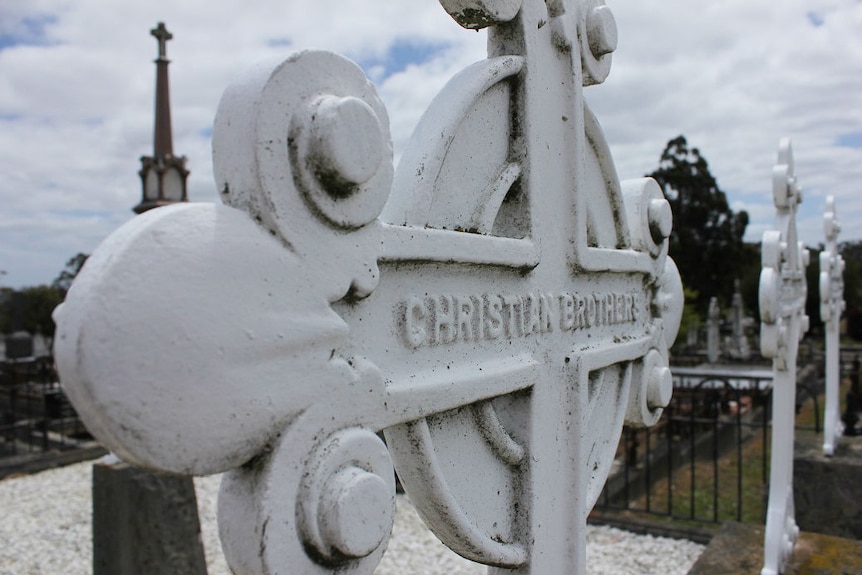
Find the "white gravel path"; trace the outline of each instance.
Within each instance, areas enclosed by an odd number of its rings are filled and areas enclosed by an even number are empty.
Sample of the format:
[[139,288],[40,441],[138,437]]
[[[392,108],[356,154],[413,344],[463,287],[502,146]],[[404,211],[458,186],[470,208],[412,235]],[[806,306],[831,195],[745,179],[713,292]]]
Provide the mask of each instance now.
[[[25,477],[9,478],[0,482],[0,575],[89,575],[92,570],[92,545],[90,529],[92,461]],[[587,536],[588,575],[685,575],[704,547],[691,542],[637,535],[607,527],[590,527]],[[424,526],[407,498],[399,495],[396,521],[388,550],[375,575],[477,575],[486,573],[484,567],[464,559],[445,548]],[[219,476],[195,479],[206,558],[210,575],[231,575],[221,552],[216,525],[216,500]]]

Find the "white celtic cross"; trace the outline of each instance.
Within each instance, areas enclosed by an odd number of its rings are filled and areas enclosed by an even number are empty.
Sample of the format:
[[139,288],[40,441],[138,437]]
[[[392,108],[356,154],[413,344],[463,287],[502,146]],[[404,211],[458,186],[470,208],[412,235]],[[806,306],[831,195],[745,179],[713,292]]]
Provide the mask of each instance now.
[[759,300],[761,319],[761,349],[763,356],[773,359],[772,428],[772,445],[769,494],[766,525],[763,575],[777,575],[782,572],[792,552],[799,531],[795,521],[793,494],[793,459],[796,387],[796,364],[799,342],[808,328],[808,317],[804,314],[807,291],[805,269],[808,264],[809,254],[797,240],[796,221],[797,206],[802,200],[802,192],[794,174],[792,151],[789,139],[784,139],[779,143],[778,160],[772,172],[773,197],[776,208],[776,230],[765,231],[762,242],[762,269],[759,286]]
[[608,72],[616,31],[609,10],[599,0],[443,0],[444,7],[465,27],[489,27],[489,57],[455,76],[429,107],[394,173],[386,111],[359,67],[325,51],[299,53],[273,69],[260,69],[225,91],[215,123],[213,143],[216,178],[226,207],[190,204],[151,210],[117,231],[93,254],[59,312],[56,355],[64,386],[94,435],[131,463],[181,474],[226,472],[219,499],[219,527],[226,556],[235,573],[371,573],[386,548],[394,513],[393,462],[417,509],[437,536],[457,552],[500,573],[583,575],[586,518],[609,472],[623,423],[654,425],[673,391],[666,353],[677,332],[683,303],[679,275],[667,252],[672,213],[657,184],[651,179],[619,183],[601,128],[583,100],[582,85],[600,82]]
[[819,284],[821,317],[825,324],[826,390],[823,451],[826,456],[833,455],[835,447],[844,430],[840,412],[840,379],[839,366],[840,344],[840,319],[845,306],[843,295],[843,275],[845,264],[843,258],[838,252],[837,239],[841,229],[836,217],[834,196],[828,196],[823,220],[826,239],[825,249],[820,253],[820,265]]

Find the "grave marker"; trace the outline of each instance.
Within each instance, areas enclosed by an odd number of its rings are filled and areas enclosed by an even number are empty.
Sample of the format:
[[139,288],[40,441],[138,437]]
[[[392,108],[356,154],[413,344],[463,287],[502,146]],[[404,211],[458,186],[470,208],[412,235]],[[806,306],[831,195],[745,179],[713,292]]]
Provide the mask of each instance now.
[[213,138],[215,172],[225,207],[197,204],[157,208],[126,224],[93,253],[58,313],[57,357],[65,386],[93,433],[128,462],[181,474],[226,472],[219,498],[220,534],[228,562],[237,573],[371,573],[385,550],[394,516],[393,461],[404,486],[426,523],[451,549],[500,573],[584,575],[586,518],[610,469],[623,424],[654,425],[673,391],[667,352],[676,335],[683,304],[679,274],[667,251],[672,215],[658,185],[650,178],[619,183],[602,131],[583,98],[582,86],[604,81],[617,39],[613,16],[600,0],[444,0],[443,5],[464,28],[489,28],[489,57],[457,74],[430,105],[394,173],[387,115],[372,85],[355,64],[327,52],[300,52],[272,70],[262,68],[227,90],[218,109]]
[[844,431],[840,410],[840,371],[839,367],[840,345],[840,319],[845,306],[843,298],[843,273],[845,264],[842,256],[838,253],[837,238],[841,228],[836,217],[834,196],[828,196],[824,216],[824,230],[826,238],[826,247],[820,254],[820,267],[819,284],[821,317],[825,324],[826,388],[826,395],[824,421],[824,439],[823,450],[825,455],[829,456],[833,455],[836,444]]
[[745,317],[743,300],[740,290],[740,279],[734,280],[734,290],[731,307],[732,311],[732,357],[736,359],[747,360],[750,358],[751,352],[747,337],[745,333]]
[[795,415],[796,411],[796,364],[799,342],[808,328],[808,317],[804,314],[807,289],[805,271],[809,257],[808,252],[797,239],[796,220],[797,205],[802,202],[802,192],[795,176],[790,139],[782,139],[779,145],[778,160],[772,171],[773,197],[776,208],[776,229],[764,232],[762,243],[762,269],[759,286],[759,302],[761,318],[761,351],[763,356],[773,360],[772,427],[770,478],[762,575],[779,575],[791,556],[799,532],[794,516],[793,473]]
[[720,333],[721,315],[717,297],[712,296],[709,303],[707,323],[707,355],[709,363],[717,363],[720,358]]

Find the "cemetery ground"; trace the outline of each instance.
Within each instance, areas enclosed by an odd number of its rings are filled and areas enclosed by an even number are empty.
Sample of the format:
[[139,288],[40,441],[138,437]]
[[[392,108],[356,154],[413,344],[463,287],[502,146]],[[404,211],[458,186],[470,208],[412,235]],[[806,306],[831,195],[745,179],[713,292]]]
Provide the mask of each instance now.
[[[748,421],[729,438],[719,442],[715,432],[706,440],[692,441],[688,453],[675,453],[668,469],[653,471],[658,478],[645,481],[650,487],[645,489],[638,483],[648,471],[644,461],[646,455],[645,440],[642,435],[638,444],[638,463],[628,469],[630,492],[623,496],[622,505],[600,500],[593,514],[594,521],[657,534],[671,534],[706,543],[727,521],[763,526],[765,520],[768,495],[771,429],[764,421],[762,410],[765,406],[750,410]],[[804,434],[822,434],[822,411],[824,399],[822,393],[802,393],[796,420],[797,441]],[[851,387],[850,379],[844,378],[840,387],[841,413],[846,410],[846,396]],[[626,444],[623,437],[618,454],[620,461]],[[685,448],[688,438],[695,438],[693,433],[687,437],[679,438]],[[742,442],[737,441],[740,431],[743,435]],[[652,446],[661,441],[654,438]],[[713,427],[715,422],[709,422],[707,427]],[[655,429],[649,432],[656,435]]]
[[[704,442],[695,451],[694,466],[680,456],[674,475],[653,481],[651,490],[633,500],[628,511],[596,511],[597,522],[620,526],[626,530],[592,526],[588,535],[589,573],[684,574],[724,521],[738,521],[754,525],[764,524],[770,437],[768,430],[754,429],[740,449],[725,449],[714,458],[712,442]],[[0,552],[0,575],[20,575],[50,573],[92,573],[91,498],[91,460],[58,469],[28,475],[23,473],[0,480],[0,508],[5,509],[1,535],[6,544]],[[446,548],[425,528],[406,496],[399,495],[397,519],[389,549],[376,573],[469,575],[483,573],[484,567],[461,558]],[[219,475],[195,479],[202,533],[209,575],[227,575],[229,571],[220,550],[216,524],[216,503]],[[819,421],[822,396],[816,402],[806,397],[796,420],[798,433],[812,433]],[[675,565],[665,565],[663,557],[676,556]],[[842,401],[851,383],[845,379],[842,386]],[[638,537],[632,532],[673,537]],[[602,558],[606,556],[611,566],[607,568]],[[619,566],[621,558],[632,564]]]
[[[684,573],[725,520],[763,526],[767,491],[770,436],[769,429],[753,426],[739,449],[732,442],[717,453],[713,441],[698,442],[691,460],[680,454],[671,462],[675,468],[670,480],[663,476],[652,482],[652,489],[631,500],[628,510],[597,510],[594,514],[595,523],[623,528],[591,527],[588,537],[589,573]],[[91,573],[91,460],[58,469],[33,474],[21,473],[0,481],[0,508],[4,508],[3,540],[8,542],[0,554],[0,575],[48,573]],[[461,558],[447,549],[424,527],[405,495],[398,500],[398,516],[389,549],[377,573],[433,573],[462,574],[483,573],[485,568]],[[195,479],[203,538],[209,575],[229,574],[220,550],[215,515],[219,476]],[[822,395],[814,399],[804,395],[796,421],[797,433],[810,434],[821,425]],[[669,553],[661,550],[666,545],[683,547],[678,565],[655,570],[655,557]],[[602,554],[610,558],[639,557],[628,572],[619,568],[603,572]],[[851,382],[845,378],[841,388],[841,412],[845,411],[845,397]],[[619,550],[630,545],[640,546],[637,553]],[[646,533],[665,538],[637,537],[632,533]],[[623,439],[618,455],[622,462],[625,444]],[[756,423],[763,415],[751,414]],[[661,435],[662,426],[650,433]],[[639,447],[641,454],[645,450],[643,441]]]
[[[5,543],[0,549],[0,575],[87,575],[92,573],[91,492],[92,460],[30,475],[11,476],[0,482],[0,506],[4,511],[4,518],[0,523],[0,537]],[[703,546],[689,541],[637,535],[609,527],[591,527],[587,535],[588,575],[684,575],[703,550]],[[379,575],[477,575],[485,573],[485,567],[459,557],[440,543],[424,526],[406,496],[399,494],[396,522],[386,555],[375,573]],[[216,523],[216,502],[220,475],[195,479],[202,536],[209,575],[229,575],[219,542]]]

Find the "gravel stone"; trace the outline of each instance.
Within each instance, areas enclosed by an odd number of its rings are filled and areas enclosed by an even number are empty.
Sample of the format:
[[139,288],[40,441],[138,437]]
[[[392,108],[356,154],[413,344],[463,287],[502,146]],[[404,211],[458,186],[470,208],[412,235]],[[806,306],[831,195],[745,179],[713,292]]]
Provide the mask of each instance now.
[[[92,571],[91,506],[92,462],[85,462],[28,476],[11,477],[0,481],[0,542],[0,575],[89,575]],[[685,575],[704,549],[702,545],[687,541],[639,535],[608,527],[589,526],[587,534],[587,575]],[[388,549],[375,575],[479,575],[487,572],[485,567],[458,556],[443,545],[424,525],[407,497],[399,494],[395,524]],[[220,545],[216,520],[216,505],[220,476],[195,478],[202,533],[209,575],[230,575]]]

